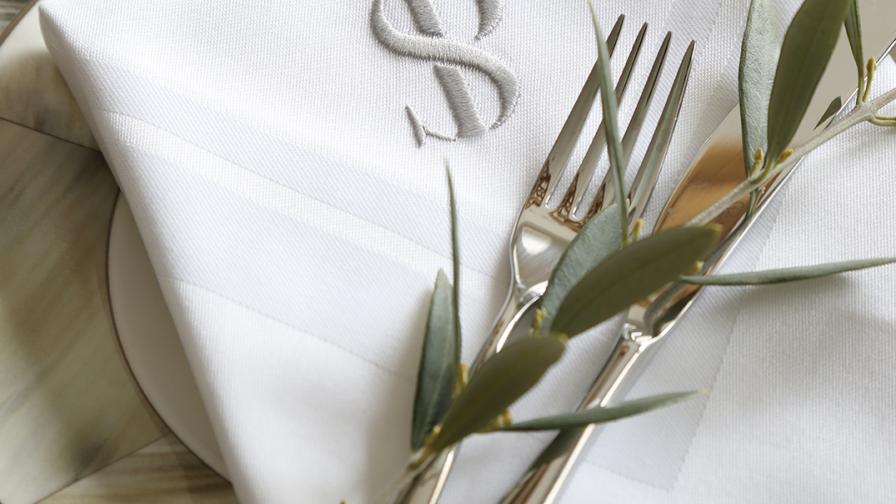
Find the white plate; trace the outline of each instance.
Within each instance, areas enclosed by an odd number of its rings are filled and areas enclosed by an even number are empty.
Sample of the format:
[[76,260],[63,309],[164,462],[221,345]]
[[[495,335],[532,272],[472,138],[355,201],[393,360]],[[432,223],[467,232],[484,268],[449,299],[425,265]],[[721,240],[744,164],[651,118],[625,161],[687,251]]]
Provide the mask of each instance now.
[[215,471],[227,478],[226,468],[172,319],[167,307],[130,209],[124,197],[120,196],[116,204],[110,229],[107,263],[110,301],[113,317],[124,354],[137,381],[153,407],[182,442]]

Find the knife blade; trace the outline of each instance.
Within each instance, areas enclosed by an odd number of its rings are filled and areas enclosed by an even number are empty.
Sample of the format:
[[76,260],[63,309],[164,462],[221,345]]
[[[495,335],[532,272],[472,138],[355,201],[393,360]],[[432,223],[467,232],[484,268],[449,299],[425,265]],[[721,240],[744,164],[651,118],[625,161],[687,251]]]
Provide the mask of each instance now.
[[[659,217],[654,231],[685,224],[739,184],[745,179],[741,133],[740,108],[736,105],[704,144]],[[841,36],[825,74],[820,83],[803,122],[793,142],[798,145],[811,137],[818,128],[827,125],[832,115],[829,110],[839,111],[851,105],[856,86],[856,74],[849,43],[845,36]],[[863,47],[873,49],[865,56],[880,55],[879,61],[890,55],[894,40],[894,20],[883,16],[867,16],[884,4],[881,0],[859,0],[860,12],[867,14],[863,18]],[[740,205],[730,208],[730,213],[721,224],[730,230],[731,221],[742,216]],[[842,106],[832,108],[837,102]],[[819,123],[819,118],[829,118]]]
[[[615,398],[622,397],[633,384],[674,324],[691,305],[701,291],[700,287],[674,285],[630,308],[622,333],[610,357],[579,409],[609,405]],[[695,160],[675,189],[659,217],[654,231],[686,224],[745,180],[739,108],[735,107],[700,150]],[[564,485],[596,428],[592,426],[581,430],[561,433],[545,451],[561,451],[561,456],[541,457],[503,500],[502,504],[548,504],[556,502]],[[816,129],[828,125],[834,116],[830,112],[848,107],[852,104],[856,86],[855,64],[846,37],[842,36],[793,144],[799,144],[811,137]],[[716,252],[707,261],[707,272],[719,267],[759,214],[787,180],[792,171],[772,179],[752,212],[748,216],[749,200],[746,196],[716,217],[713,222],[721,227],[725,238]],[[881,56],[879,61],[891,53],[895,42],[892,21],[883,16],[866,16],[863,32],[863,45]],[[880,0],[859,0],[859,8],[862,13],[876,12],[875,5],[883,5]],[[633,329],[646,327],[644,321],[649,321],[648,330]]]

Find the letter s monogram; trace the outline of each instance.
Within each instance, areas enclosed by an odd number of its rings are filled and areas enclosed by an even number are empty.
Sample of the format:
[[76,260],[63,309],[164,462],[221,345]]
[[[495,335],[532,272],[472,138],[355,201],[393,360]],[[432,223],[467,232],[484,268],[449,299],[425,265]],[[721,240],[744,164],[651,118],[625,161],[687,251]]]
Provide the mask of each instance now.
[[[475,47],[445,39],[440,21],[430,0],[407,0],[415,23],[422,35],[416,36],[398,32],[385,17],[383,0],[374,0],[372,12],[372,28],[379,41],[390,50],[401,55],[436,62],[434,72],[446,96],[457,127],[457,135],[448,135],[434,132],[425,126],[417,117],[410,106],[406,107],[419,146],[423,145],[427,137],[451,141],[461,138],[482,136],[488,129],[494,129],[502,125],[513,113],[520,94],[520,86],[516,75],[497,58]],[[500,102],[500,110],[497,118],[489,127],[485,126],[474,104],[466,82],[459,70],[444,63],[469,67],[485,74],[496,86]],[[479,28],[476,41],[486,37],[498,26],[502,13],[502,0],[477,0],[479,9]]]

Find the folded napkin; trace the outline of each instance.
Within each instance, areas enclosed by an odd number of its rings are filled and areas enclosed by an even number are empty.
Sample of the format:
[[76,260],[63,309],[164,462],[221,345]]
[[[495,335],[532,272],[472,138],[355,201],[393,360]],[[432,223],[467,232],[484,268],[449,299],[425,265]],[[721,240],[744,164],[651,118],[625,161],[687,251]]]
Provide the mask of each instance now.
[[[469,362],[491,324],[507,284],[506,241],[518,209],[596,57],[587,6],[579,1],[273,0],[266,2],[196,0],[47,0],[41,7],[45,41],[77,96],[134,211],[240,499],[250,503],[369,502],[397,476],[408,455],[411,407],[427,302],[437,269],[451,267],[443,160],[449,159],[457,181],[462,249],[464,356]],[[893,338],[896,267],[834,279],[763,289],[709,289],[679,326],[631,395],[709,387],[708,397],[607,427],[575,474],[563,502],[890,502],[896,491],[896,425],[893,421],[896,343]],[[894,133],[863,126],[812,156],[725,268],[731,271],[894,254]],[[665,31],[674,32],[670,61],[677,63],[690,39],[698,42],[693,74],[675,140],[649,214],[654,216],[699,147],[736,102],[737,60],[748,0],[618,0],[595,2],[606,31],[621,12],[629,17],[618,52],[626,55],[641,21],[651,25],[634,82],[642,82]],[[504,434],[478,437],[465,444],[444,502],[492,502],[513,482],[548,438],[544,436]],[[562,365],[513,411],[516,418],[573,408],[606,355],[616,328],[608,325],[574,342]],[[885,70],[880,86],[896,86],[896,73]],[[668,71],[657,93],[665,97],[674,72]],[[780,1],[783,12],[794,12],[797,1]],[[639,162],[647,143],[640,142],[632,162]],[[658,102],[647,119],[655,123],[661,108]],[[635,99],[627,100],[621,114],[630,114]]]

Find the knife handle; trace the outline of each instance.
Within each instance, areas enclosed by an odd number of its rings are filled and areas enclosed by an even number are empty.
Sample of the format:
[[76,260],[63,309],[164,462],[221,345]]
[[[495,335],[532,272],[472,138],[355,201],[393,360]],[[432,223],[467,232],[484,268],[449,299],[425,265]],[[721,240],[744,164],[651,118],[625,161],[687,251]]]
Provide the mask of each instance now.
[[[503,499],[501,504],[552,504],[556,502],[565,482],[571,473],[579,457],[583,452],[597,426],[592,425],[582,428],[560,432],[523,477]],[[651,341],[645,342],[633,339],[624,331],[579,409],[601,406],[606,406],[613,398],[625,393],[623,389],[631,386],[641,367],[639,363],[645,361],[644,356],[653,346]]]
[[381,500],[385,504],[436,504],[444,488],[451,467],[456,454],[456,450],[447,450],[437,456],[409,478],[400,482],[397,489],[391,490],[387,496],[387,500]]

